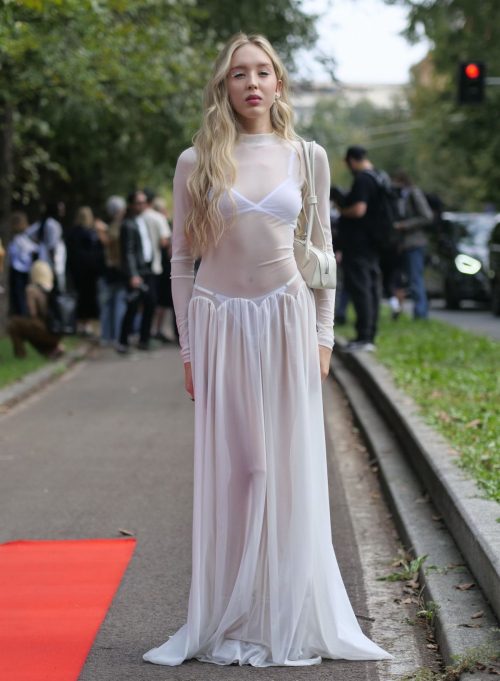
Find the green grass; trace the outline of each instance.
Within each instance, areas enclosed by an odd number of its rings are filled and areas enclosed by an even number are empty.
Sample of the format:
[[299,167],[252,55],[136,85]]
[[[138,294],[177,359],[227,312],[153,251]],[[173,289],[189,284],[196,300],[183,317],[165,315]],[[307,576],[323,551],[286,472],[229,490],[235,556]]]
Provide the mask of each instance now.
[[409,394],[419,406],[426,422],[442,433],[450,444],[450,455],[455,457],[458,464],[475,478],[486,495],[500,502],[500,343],[454,327],[436,320],[416,321],[403,314],[397,323],[391,321],[389,309],[383,308],[375,358],[390,370],[397,385]]
[[[10,338],[6,337],[0,337],[0,389],[19,380],[28,374],[33,372],[51,363],[51,362],[35,351],[33,347],[28,343],[25,344],[28,356],[24,359],[18,359],[14,357]],[[64,345],[69,352],[81,343],[81,339],[71,337],[63,340]]]

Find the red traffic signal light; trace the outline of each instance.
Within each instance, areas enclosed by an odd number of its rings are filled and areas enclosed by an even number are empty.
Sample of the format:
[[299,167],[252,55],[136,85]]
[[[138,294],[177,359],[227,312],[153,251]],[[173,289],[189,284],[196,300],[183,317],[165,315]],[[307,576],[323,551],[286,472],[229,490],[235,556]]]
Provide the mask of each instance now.
[[458,104],[477,104],[485,102],[485,84],[486,72],[485,63],[478,61],[471,61],[467,62],[463,62],[459,64],[458,81]]
[[474,79],[478,78],[480,75],[480,70],[476,63],[469,63],[465,68],[465,73],[469,78]]

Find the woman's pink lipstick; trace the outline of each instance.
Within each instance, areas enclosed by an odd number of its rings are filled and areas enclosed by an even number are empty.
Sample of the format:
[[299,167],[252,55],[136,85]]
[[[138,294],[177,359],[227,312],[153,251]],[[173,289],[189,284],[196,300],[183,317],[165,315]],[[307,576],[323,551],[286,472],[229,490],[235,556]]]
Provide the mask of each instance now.
[[246,99],[246,102],[250,105],[259,105],[262,100],[260,97],[255,95],[256,96],[251,96]]

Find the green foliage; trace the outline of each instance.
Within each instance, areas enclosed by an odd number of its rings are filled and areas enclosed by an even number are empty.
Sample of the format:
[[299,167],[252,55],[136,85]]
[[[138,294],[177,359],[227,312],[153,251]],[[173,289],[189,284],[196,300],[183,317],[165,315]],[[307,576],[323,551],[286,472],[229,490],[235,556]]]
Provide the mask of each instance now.
[[500,87],[487,86],[487,104],[479,106],[458,106],[456,100],[456,80],[459,61],[474,59],[486,61],[489,76],[500,76],[500,22],[492,20],[498,8],[497,0],[430,0],[424,3],[417,3],[412,0],[388,0],[388,4],[399,4],[409,7],[409,18],[406,35],[413,42],[418,41],[420,35],[425,34],[434,46],[431,54],[434,73],[426,82],[416,83],[411,100],[413,116],[425,124],[413,136],[411,149],[414,162],[412,170],[422,186],[436,190],[442,194],[449,206],[462,209],[480,209],[490,200],[500,206],[500,119],[498,112],[500,101]]
[[408,123],[410,114],[400,103],[395,102],[393,108],[386,110],[377,108],[367,99],[349,107],[343,98],[339,97],[334,100],[320,100],[316,105],[311,122],[303,131],[307,137],[313,138],[327,150],[330,164],[332,182],[348,188],[352,182],[352,177],[344,162],[345,152],[348,146],[360,144],[369,150],[370,158],[376,167],[382,168],[390,174],[407,165],[407,160],[410,136],[406,134],[397,136],[401,143],[393,144],[395,136],[393,128]]
[[388,308],[383,307],[376,356],[391,372],[397,384],[409,394],[419,406],[426,421],[444,435],[450,445],[450,456],[477,481],[480,487],[490,498],[500,501],[500,412],[498,408],[500,401],[500,343],[454,327],[433,319],[418,322],[403,314],[397,323],[392,322]]
[[8,104],[14,108],[14,200],[25,204],[39,196],[57,193],[73,204],[89,203],[97,208],[109,193],[125,191],[141,183],[160,185],[171,179],[176,159],[181,151],[188,146],[201,118],[202,92],[220,44],[238,29],[264,31],[291,64],[294,51],[301,46],[311,46],[316,39],[313,17],[304,14],[298,0],[276,0],[272,6],[211,0],[0,0],[0,112]]
[[429,601],[425,604],[425,608],[417,612],[417,616],[422,617],[431,625],[432,625],[435,617],[441,606],[433,601]]
[[420,568],[427,558],[428,554],[417,558],[410,561],[403,559],[400,560],[401,566],[403,570],[399,572],[395,572],[383,577],[377,579],[377,581],[387,581],[391,582],[398,581],[405,581],[413,579],[415,575],[420,569]]

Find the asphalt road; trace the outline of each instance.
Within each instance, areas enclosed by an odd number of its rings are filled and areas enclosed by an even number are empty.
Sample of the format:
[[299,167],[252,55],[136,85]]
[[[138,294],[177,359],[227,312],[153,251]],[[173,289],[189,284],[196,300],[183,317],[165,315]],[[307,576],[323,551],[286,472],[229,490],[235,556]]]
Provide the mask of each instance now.
[[[500,340],[500,318],[494,316],[489,308],[484,305],[470,301],[463,301],[460,310],[450,310],[446,309],[445,300],[434,299],[429,302],[429,316],[440,320],[468,331],[474,332],[479,335],[488,336],[493,339]],[[412,315],[413,303],[407,300],[404,305],[405,311]]]
[[197,679],[245,679],[256,674],[270,681],[281,679],[326,679],[340,681],[387,681],[398,678],[421,665],[435,662],[421,627],[405,625],[405,618],[414,618],[417,604],[402,605],[403,585],[376,581],[377,577],[387,574],[398,548],[397,535],[344,398],[332,379],[327,379],[324,389],[329,457],[329,477],[333,541],[349,595],[365,632],[396,656],[396,661],[372,662],[324,661],[320,666],[258,669],[236,666],[222,667],[191,660],[174,669],[143,663],[142,653],[162,643],[185,622],[190,581],[192,482],[192,432],[194,408],[183,388],[183,370],[177,347],[122,358],[110,350],[99,351],[44,390],[0,416],[0,542],[21,539],[69,539],[119,536],[118,527],[134,533],[138,545],[80,676],[80,681],[168,679],[185,681]]

